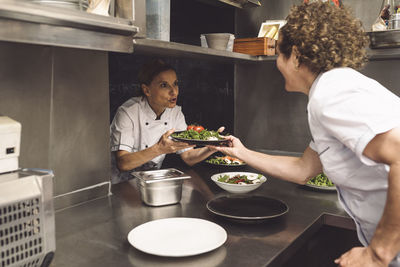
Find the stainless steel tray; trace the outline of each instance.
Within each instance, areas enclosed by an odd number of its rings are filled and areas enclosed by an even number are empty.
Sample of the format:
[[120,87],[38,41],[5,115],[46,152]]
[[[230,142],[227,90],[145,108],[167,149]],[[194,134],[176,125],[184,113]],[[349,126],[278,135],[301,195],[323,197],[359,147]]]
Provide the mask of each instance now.
[[371,32],[367,32],[370,38],[370,48],[387,48],[400,47],[400,30],[396,29],[397,30],[376,31]]
[[186,179],[191,178],[191,176],[187,175],[183,172],[177,169],[173,168],[172,168],[167,169],[154,170],[146,171],[142,171],[132,172],[131,174],[135,177],[141,180],[146,183],[151,183],[164,181],[168,181]]

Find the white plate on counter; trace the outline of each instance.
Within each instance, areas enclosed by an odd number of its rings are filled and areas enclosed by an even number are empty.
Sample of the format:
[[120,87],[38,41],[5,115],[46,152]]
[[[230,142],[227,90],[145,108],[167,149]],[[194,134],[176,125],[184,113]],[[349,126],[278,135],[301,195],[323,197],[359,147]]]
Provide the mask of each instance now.
[[175,217],[173,218],[161,219],[148,222],[140,225],[131,230],[128,235],[128,240],[133,247],[143,252],[159,256],[176,257],[182,257],[200,254],[213,250],[224,244],[227,238],[227,234],[224,228],[212,222],[206,220],[195,218]]

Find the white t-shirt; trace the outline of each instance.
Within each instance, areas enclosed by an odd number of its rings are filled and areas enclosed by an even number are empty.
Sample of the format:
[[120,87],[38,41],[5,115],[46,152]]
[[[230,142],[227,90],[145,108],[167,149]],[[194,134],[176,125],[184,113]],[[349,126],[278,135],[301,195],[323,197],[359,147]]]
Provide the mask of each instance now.
[[[362,155],[366,146],[376,135],[400,126],[400,98],[375,81],[350,68],[337,68],[321,74],[317,78],[310,89],[308,107],[308,120],[313,140],[310,144],[311,148],[318,153],[325,173],[337,186],[339,199],[344,208],[355,221],[357,227],[359,239],[366,247],[372,238],[378,223],[383,213],[388,185],[388,176],[389,166],[375,162]],[[393,262],[391,266],[400,266],[400,261]]]
[[[110,140],[112,152],[120,150],[131,152],[135,152],[143,150],[156,144],[165,132],[173,128],[177,131],[186,130],[187,126],[185,119],[180,106],[176,106],[173,108],[167,108],[161,116],[159,120],[156,120],[156,115],[148,103],[146,97],[133,97],[119,107],[111,124],[110,129],[111,136]],[[117,169],[116,164],[115,153],[112,153],[112,175],[111,179],[112,183],[118,183],[132,177],[128,172],[121,172]],[[166,155],[162,154],[134,170],[140,170],[159,169]],[[178,154],[185,150],[177,151]]]

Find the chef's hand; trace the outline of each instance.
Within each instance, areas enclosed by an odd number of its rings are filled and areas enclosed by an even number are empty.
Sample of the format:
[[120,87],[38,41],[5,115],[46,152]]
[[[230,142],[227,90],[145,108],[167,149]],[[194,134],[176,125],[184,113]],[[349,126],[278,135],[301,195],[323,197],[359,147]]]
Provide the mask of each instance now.
[[370,247],[355,247],[343,254],[337,259],[334,262],[339,265],[337,266],[344,267],[381,267],[388,266],[388,265],[382,262],[372,250]]
[[175,130],[176,129],[171,129],[164,133],[160,139],[157,144],[159,150],[161,154],[165,154],[174,153],[177,151],[187,148],[193,147],[196,145],[191,145],[187,143],[175,141],[169,138],[169,137]]
[[[216,151],[215,146],[207,146],[208,150],[212,152],[216,152],[217,150]],[[218,133],[222,133],[225,129],[225,128],[226,127],[223,126],[219,127],[217,131]]]
[[239,139],[233,136],[228,136],[224,138],[229,140],[228,146],[207,146],[211,149],[214,149],[223,153],[230,156],[241,159],[239,155],[242,150],[246,149]]

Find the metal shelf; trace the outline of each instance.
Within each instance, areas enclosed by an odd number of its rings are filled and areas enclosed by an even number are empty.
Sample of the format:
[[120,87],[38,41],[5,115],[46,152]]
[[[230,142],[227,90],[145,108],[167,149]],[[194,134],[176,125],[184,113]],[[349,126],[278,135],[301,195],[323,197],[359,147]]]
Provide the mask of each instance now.
[[399,59],[400,59],[400,48],[380,48],[376,49],[367,49],[368,57],[370,61],[386,60]]
[[240,9],[247,8],[257,7],[261,6],[261,4],[259,0],[197,0],[199,1],[208,4],[218,6],[227,6],[237,8],[242,8]]
[[[134,53],[148,53],[169,56],[198,58],[212,60],[233,61],[237,63],[245,63],[275,61],[278,56],[253,56],[245,54],[233,52],[217,50],[193,45],[149,39],[133,39]],[[373,49],[367,48],[368,58],[370,61],[385,60],[400,59],[400,48],[395,48]]]
[[124,19],[97,15],[77,10],[60,8],[33,3],[24,2],[16,0],[2,0],[0,6],[0,41],[7,41],[57,46],[119,52],[133,52],[132,38],[139,31],[138,27],[134,26],[132,21]]
[[227,51],[224,51],[197,46],[171,42],[149,39],[133,39],[134,53],[147,53],[170,56],[185,57],[197,58],[213,60],[231,61],[239,63],[245,63],[267,61],[275,61],[277,56],[252,56],[245,54]]

